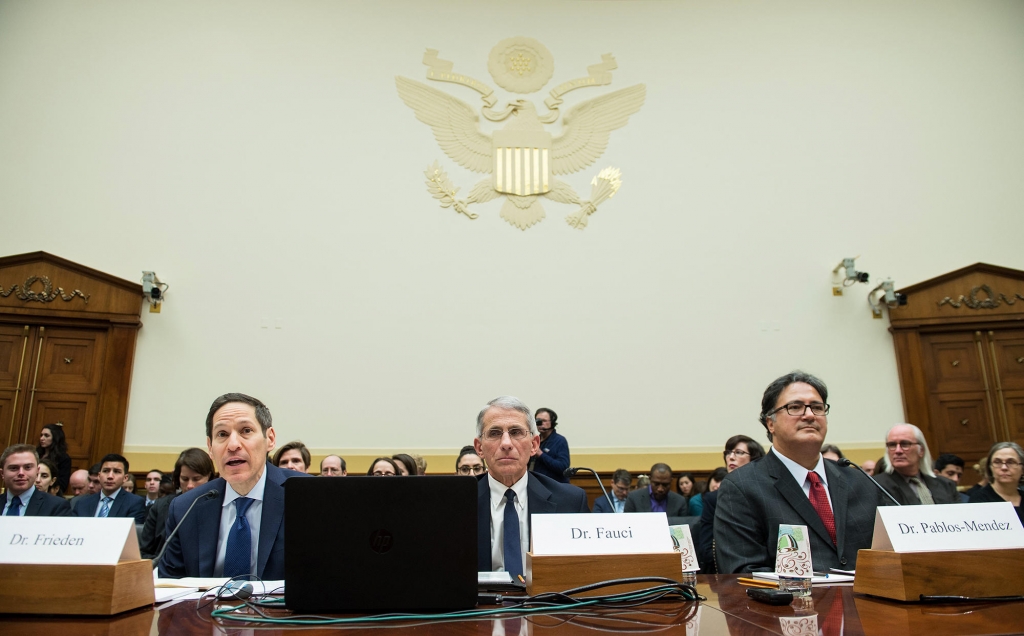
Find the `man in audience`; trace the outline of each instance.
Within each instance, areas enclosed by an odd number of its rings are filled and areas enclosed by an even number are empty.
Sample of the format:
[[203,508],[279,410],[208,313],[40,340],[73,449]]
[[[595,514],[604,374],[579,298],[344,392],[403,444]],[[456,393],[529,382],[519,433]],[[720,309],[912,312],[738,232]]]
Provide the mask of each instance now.
[[80,469],[73,472],[70,477],[69,484],[69,488],[71,496],[77,496],[87,492],[89,481],[89,472],[84,469]]
[[823,460],[820,450],[827,434],[827,389],[824,383],[812,375],[797,371],[778,378],[767,387],[762,398],[760,420],[774,446],[761,460],[740,467],[726,476],[719,490],[714,528],[715,549],[719,571],[725,573],[775,570],[779,523],[807,525],[814,571],[827,571],[831,568],[855,569],[858,549],[870,548],[876,507],[882,503],[882,494],[862,475],[846,472],[835,463]]
[[99,472],[100,492],[83,497],[76,501],[73,510],[75,515],[81,517],[131,517],[138,524],[144,523],[146,511],[144,498],[123,490],[124,476],[129,470],[129,461],[119,454],[108,454],[101,459]]
[[0,455],[0,466],[3,482],[6,492],[0,496],[0,516],[71,516],[70,506],[64,498],[51,495],[35,488],[39,460],[35,446],[22,444],[7,447]]
[[876,460],[867,460],[862,463],[860,467],[869,475],[873,475],[876,467]]
[[[172,491],[179,490],[184,493],[208,482],[214,473],[213,463],[207,451],[199,448],[190,448],[180,453],[175,463],[172,475],[167,476],[172,482]],[[148,509],[145,523],[139,539],[142,558],[155,558],[162,548],[167,536],[167,521],[170,505],[176,495],[170,494],[159,499]]]
[[[166,526],[168,534],[180,523],[178,533],[170,539],[159,567],[160,577],[232,577],[242,575],[255,575],[264,580],[284,579],[284,483],[289,477],[306,475],[267,464],[267,453],[274,449],[275,436],[270,410],[258,399],[239,393],[230,393],[218,397],[210,407],[206,421],[208,448],[221,477],[177,497],[171,502]],[[193,501],[196,507],[187,518],[182,519]]]
[[940,455],[935,461],[933,465],[934,475],[946,477],[958,485],[963,474],[965,465],[964,460],[955,454],[946,453]]
[[902,505],[961,503],[955,483],[944,477],[932,475],[932,460],[922,432],[919,428],[911,424],[897,424],[890,429],[886,437],[887,460],[884,472],[874,476],[875,481],[880,485]]
[[603,493],[595,499],[593,510],[594,513],[623,513],[624,509],[630,490],[629,490],[632,480],[632,474],[627,470],[623,469],[619,469],[614,472],[612,477],[611,498],[611,505]]
[[666,463],[656,463],[651,467],[650,476],[650,485],[646,488],[634,490],[628,494],[624,507],[624,513],[647,512],[665,512],[668,517],[681,517],[689,515],[689,506],[686,498],[672,490],[672,470]]
[[311,455],[307,447],[300,441],[294,441],[286,444],[280,448],[274,456],[273,460],[273,464],[280,468],[288,469],[303,473],[308,473],[309,466],[311,465]]
[[320,462],[320,476],[347,476],[347,467],[344,459],[337,455],[329,455]]
[[101,488],[100,472],[102,467],[102,463],[95,463],[88,471],[88,476],[89,482],[87,490],[87,494],[95,494],[100,492]]
[[589,512],[586,493],[582,489],[527,471],[529,461],[539,450],[539,439],[534,419],[529,408],[518,399],[510,396],[502,396],[489,402],[478,414],[474,444],[477,454],[486,464],[489,472],[478,481],[478,571],[507,571],[515,580],[524,573],[525,554],[530,544],[530,528],[529,519],[531,514]]
[[557,415],[553,410],[546,408],[541,408],[536,411],[535,420],[537,429],[539,433],[540,445],[532,460],[532,472],[542,475],[563,483],[569,483],[569,477],[564,474],[566,469],[570,467],[570,452],[566,438],[554,430],[557,425]]
[[145,483],[146,492],[145,499],[145,504],[147,508],[160,498],[160,483],[163,477],[163,473],[155,469],[148,472],[146,476]]

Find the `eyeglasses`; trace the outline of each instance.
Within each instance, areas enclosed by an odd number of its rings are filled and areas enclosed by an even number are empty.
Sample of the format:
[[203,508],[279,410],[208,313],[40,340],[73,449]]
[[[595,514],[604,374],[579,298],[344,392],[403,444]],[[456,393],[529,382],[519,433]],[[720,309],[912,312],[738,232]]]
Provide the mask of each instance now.
[[520,441],[525,439],[529,436],[530,431],[523,427],[516,427],[515,426],[507,429],[493,428],[484,431],[483,438],[489,441],[500,441],[506,433],[512,441]]
[[890,450],[894,450],[898,447],[904,451],[908,450],[912,447],[919,444],[919,443],[915,441],[902,440],[898,442],[886,442],[886,448]]
[[746,451],[735,449],[723,452],[723,457],[727,458],[730,456],[743,457],[751,455]]
[[830,409],[830,405],[818,402],[806,404],[801,402],[791,402],[768,413],[768,416],[774,415],[780,411],[785,410],[790,416],[803,416],[808,408],[814,416],[822,416],[827,415]]
[[396,476],[396,474],[392,472],[374,471],[371,476]]
[[1001,468],[1005,467],[1011,469],[1015,469],[1022,464],[1016,460],[1011,459],[1005,460],[995,459],[991,461],[991,465],[997,468]]
[[457,469],[457,471],[460,475],[464,475],[483,474],[486,470],[484,466],[480,465],[473,466],[462,466]]

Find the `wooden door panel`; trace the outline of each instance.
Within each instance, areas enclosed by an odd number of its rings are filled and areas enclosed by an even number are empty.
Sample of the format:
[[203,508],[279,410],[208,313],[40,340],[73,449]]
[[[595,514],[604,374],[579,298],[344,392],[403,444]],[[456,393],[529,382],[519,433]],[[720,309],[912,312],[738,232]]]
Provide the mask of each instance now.
[[13,411],[13,403],[14,391],[8,391],[0,390],[0,444],[5,448],[10,445],[18,442],[18,430],[12,430],[12,426],[17,429],[17,422],[12,423]]
[[933,455],[949,452],[959,454],[985,454],[994,442],[992,423],[989,414],[989,409],[984,392],[960,393],[950,395],[934,395],[932,399],[932,435],[934,439]]
[[984,378],[981,359],[977,343],[973,332],[961,332],[957,333],[921,335],[922,349],[930,391],[941,393],[964,391],[975,391],[984,387]]
[[1013,441],[1024,446],[1024,391],[1014,391],[1006,395],[1005,402],[1009,439],[999,441]]
[[28,333],[23,325],[0,324],[0,389],[15,388],[18,384],[19,371],[23,371],[23,363],[28,357],[27,345]]
[[993,332],[991,336],[990,352],[994,352],[993,361],[997,371],[1001,385],[1004,390],[1024,390],[1024,330],[1004,330]]
[[[69,454],[80,465],[93,453],[92,443],[96,416],[97,397],[92,395],[74,395],[50,393],[37,393],[32,410],[30,431],[37,435],[46,423],[62,422]],[[104,449],[104,453],[113,452]]]
[[40,360],[36,388],[41,391],[92,392],[99,388],[102,373],[105,333],[100,331],[83,330],[62,328],[51,328],[46,330],[42,353]]

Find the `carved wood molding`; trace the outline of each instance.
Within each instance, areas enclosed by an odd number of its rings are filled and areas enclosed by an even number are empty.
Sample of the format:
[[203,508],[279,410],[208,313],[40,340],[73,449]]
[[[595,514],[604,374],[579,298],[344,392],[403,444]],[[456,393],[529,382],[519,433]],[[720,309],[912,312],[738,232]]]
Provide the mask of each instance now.
[[[6,298],[14,294],[18,299],[28,302],[32,301],[46,303],[52,302],[59,297],[66,302],[72,301],[76,296],[82,298],[86,305],[90,296],[75,288],[70,294],[66,294],[61,286],[54,290],[50,278],[46,276],[29,276],[22,285],[16,284],[6,291],[0,285],[0,297]],[[30,288],[38,282],[42,283],[43,288],[41,292],[35,292]]]
[[[994,309],[1000,306],[1000,300],[1008,305],[1014,305],[1017,300],[1024,300],[1024,296],[1019,293],[1009,295],[994,292],[989,286],[983,284],[972,289],[968,296],[960,295],[956,300],[948,296],[937,302],[939,306],[947,304],[956,309],[965,306],[970,309]],[[988,297],[982,298],[978,298],[978,292],[983,292]]]

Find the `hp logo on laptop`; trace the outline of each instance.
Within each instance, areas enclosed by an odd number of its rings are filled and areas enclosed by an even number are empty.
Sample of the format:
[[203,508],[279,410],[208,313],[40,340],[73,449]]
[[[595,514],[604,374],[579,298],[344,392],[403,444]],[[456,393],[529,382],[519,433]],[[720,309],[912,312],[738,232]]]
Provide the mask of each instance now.
[[389,531],[382,529],[378,529],[371,532],[370,539],[370,546],[371,550],[379,554],[383,554],[389,551],[393,544],[393,539],[392,535]]

